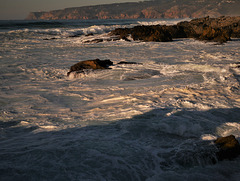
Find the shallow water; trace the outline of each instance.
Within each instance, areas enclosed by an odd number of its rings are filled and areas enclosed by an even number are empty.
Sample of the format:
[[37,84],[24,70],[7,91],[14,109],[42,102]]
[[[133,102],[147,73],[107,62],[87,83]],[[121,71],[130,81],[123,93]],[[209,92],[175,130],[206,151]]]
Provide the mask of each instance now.
[[[139,24],[173,24],[179,21],[157,20],[128,20],[108,21],[85,21],[31,22],[0,22],[1,26],[0,37],[1,42],[0,49],[0,146],[0,175],[5,180],[194,180],[238,180],[240,174],[239,170],[240,162],[239,157],[235,160],[218,162],[214,153],[216,149],[211,141],[220,136],[235,135],[239,140],[240,132],[240,96],[239,91],[240,69],[238,68],[240,60],[240,39],[235,39],[223,45],[202,42],[191,39],[179,39],[172,42],[144,42],[106,41],[99,43],[82,43],[95,38],[108,38],[107,33],[117,27],[129,27]],[[102,59],[109,59],[115,63],[110,69],[98,71],[87,71],[85,75],[66,76],[70,66],[80,61],[97,58]],[[115,65],[121,61],[142,63],[137,65]],[[95,36],[84,36],[92,32]]]

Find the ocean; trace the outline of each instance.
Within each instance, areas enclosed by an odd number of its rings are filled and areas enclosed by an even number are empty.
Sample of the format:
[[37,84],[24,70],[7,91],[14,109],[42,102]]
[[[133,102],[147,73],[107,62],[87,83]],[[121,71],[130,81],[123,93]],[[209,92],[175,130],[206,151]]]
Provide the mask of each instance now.
[[[216,148],[213,142],[216,138],[233,134],[239,141],[240,130],[240,39],[234,39],[224,44],[219,44],[212,42],[205,42],[192,39],[175,39],[171,42],[108,41],[108,33],[116,28],[132,27],[137,25],[174,24],[181,21],[189,21],[189,19],[180,19],[170,20],[166,19],[144,20],[133,20],[37,21],[0,21],[0,177],[2,181],[41,181],[45,180],[98,181],[211,181],[238,181],[240,176],[240,159],[217,161],[216,156]],[[109,59],[115,64],[108,69],[104,70],[88,71],[84,74],[68,77],[67,73],[72,65],[80,61],[96,59]],[[137,64],[116,64],[122,61],[139,63]],[[94,39],[104,39],[99,43],[90,42]]]

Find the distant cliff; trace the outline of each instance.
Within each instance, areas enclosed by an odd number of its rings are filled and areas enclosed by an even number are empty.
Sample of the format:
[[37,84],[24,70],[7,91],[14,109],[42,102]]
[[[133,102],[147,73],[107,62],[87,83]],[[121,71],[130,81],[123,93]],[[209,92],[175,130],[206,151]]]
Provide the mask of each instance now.
[[151,1],[146,1],[135,3],[118,3],[101,5],[70,8],[68,8],[61,10],[55,10],[47,12],[32,12],[27,16],[26,20],[49,20],[72,19],[126,19],[149,18],[185,18],[187,17],[194,18],[207,16],[214,17],[225,15],[235,16],[240,15],[240,0],[155,0]]

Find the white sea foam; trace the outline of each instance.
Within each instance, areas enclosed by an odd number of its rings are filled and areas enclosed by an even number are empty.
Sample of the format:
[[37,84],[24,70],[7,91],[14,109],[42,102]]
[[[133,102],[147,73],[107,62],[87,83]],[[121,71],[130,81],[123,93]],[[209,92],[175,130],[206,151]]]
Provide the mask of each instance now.
[[205,134],[201,136],[201,138],[202,140],[213,141],[217,139],[217,137],[210,134]]
[[186,19],[178,19],[174,20],[170,19],[171,20],[160,20],[144,21],[138,21],[138,24],[147,26],[150,25],[174,25],[180,22],[185,21],[189,21],[192,19],[188,18],[184,18]]
[[[234,180],[238,175],[240,163],[238,159],[231,161],[217,162],[213,142],[217,137],[232,134],[239,139],[240,133],[239,119],[240,115],[239,78],[240,72],[238,66],[240,50],[238,41],[232,41],[220,46],[189,39],[184,39],[167,43],[151,42],[104,41],[100,43],[83,43],[83,41],[95,38],[108,38],[107,32],[116,27],[133,26],[133,22],[126,25],[93,25],[78,27],[30,28],[0,34],[3,38],[1,43],[0,90],[0,168],[1,178],[8,180],[62,180],[73,180],[77,178],[84,180],[160,180],[230,180]],[[110,59],[115,64],[108,69],[97,71],[89,70],[82,74],[72,72],[68,78],[67,73],[72,65],[82,60],[97,59]],[[119,61],[135,62],[140,64],[127,65],[118,65]],[[81,35],[74,38],[66,38],[68,35]],[[93,37],[84,35],[93,32]],[[150,24],[161,22],[145,21]],[[43,40],[49,37],[49,41]]]
[[[238,122],[227,122],[223,124],[217,128],[217,132],[219,135],[225,137],[223,136],[233,135],[238,138],[239,136],[240,138],[240,124]],[[240,120],[237,118],[236,118],[236,121]]]

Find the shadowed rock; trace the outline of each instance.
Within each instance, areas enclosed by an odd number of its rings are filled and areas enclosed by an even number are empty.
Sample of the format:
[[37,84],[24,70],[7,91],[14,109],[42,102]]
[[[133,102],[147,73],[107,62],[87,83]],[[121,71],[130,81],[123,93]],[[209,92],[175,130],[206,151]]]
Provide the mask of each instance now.
[[162,26],[158,25],[156,26],[136,26],[132,28],[119,28],[111,32],[110,35],[117,35],[121,39],[128,41],[129,39],[125,38],[128,37],[130,35],[133,40],[141,40],[146,42],[150,41],[161,42],[165,42],[172,41],[172,37],[168,30],[167,31],[166,26]]
[[169,31],[167,31],[165,26],[137,26],[133,28],[131,33],[133,40],[153,41],[158,42],[165,42],[172,41],[172,37]]
[[94,36],[94,34],[92,33],[88,33],[88,34],[84,36]]
[[221,43],[227,42],[227,41],[231,40],[230,37],[230,36],[229,32],[223,30],[218,28],[213,28],[209,26],[209,27],[203,29],[202,33],[197,39],[201,40],[212,41],[218,42]]
[[215,142],[216,147],[217,146],[218,150],[217,154],[216,152],[217,157],[219,160],[230,159],[230,160],[240,155],[240,145],[238,141],[235,137],[236,136],[231,135],[226,137],[222,137],[218,138]]
[[[84,41],[84,43],[99,43],[103,42],[116,41],[122,39],[118,37],[110,37],[108,38],[98,38],[90,40]],[[131,41],[129,40],[126,38],[126,39],[123,40],[127,41]]]
[[107,59],[108,60],[102,60],[96,59],[94,60],[90,60],[82,61],[72,66],[71,65],[70,71],[67,73],[68,77],[70,73],[73,72],[83,71],[85,69],[94,69],[92,70],[101,69],[106,69],[110,66],[113,65],[113,61],[112,63],[111,61]]
[[120,65],[123,64],[129,64],[127,65],[131,64],[130,65],[134,64],[137,65],[135,64],[139,65],[143,65],[141,64],[143,63],[131,62],[122,61],[116,64]]

